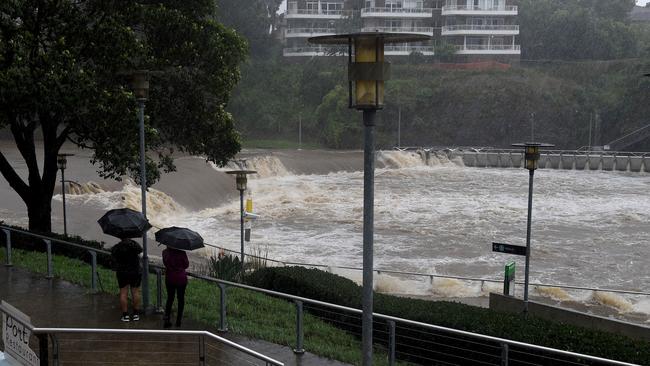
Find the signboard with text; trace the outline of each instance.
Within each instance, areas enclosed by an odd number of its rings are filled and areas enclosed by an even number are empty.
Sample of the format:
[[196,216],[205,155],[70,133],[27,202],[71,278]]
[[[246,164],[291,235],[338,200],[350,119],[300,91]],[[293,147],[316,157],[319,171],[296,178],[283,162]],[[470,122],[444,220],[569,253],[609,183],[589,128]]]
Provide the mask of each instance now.
[[14,307],[2,300],[2,307],[6,310],[3,313],[3,325],[2,337],[5,355],[8,360],[16,362],[21,365],[30,366],[37,366],[41,363],[33,350],[29,346],[29,341],[31,334],[31,321],[29,317]]
[[509,254],[520,255],[525,256],[526,254],[526,247],[524,246],[519,246],[510,244],[500,243],[492,243],[492,248],[493,252],[499,252]]

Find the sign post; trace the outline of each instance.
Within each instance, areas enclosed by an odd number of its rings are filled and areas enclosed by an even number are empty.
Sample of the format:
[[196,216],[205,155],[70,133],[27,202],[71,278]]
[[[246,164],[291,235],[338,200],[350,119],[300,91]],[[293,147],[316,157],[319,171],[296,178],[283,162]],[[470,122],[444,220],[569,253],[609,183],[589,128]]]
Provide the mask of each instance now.
[[505,265],[504,286],[504,295],[509,296],[515,296],[515,274],[516,266],[515,262],[510,262]]
[[29,346],[29,340],[31,336],[31,321],[29,317],[14,307],[2,300],[2,306],[5,311],[3,314],[3,326],[2,337],[5,355],[7,359],[20,365],[31,366],[36,366],[40,365],[40,360],[33,350]]

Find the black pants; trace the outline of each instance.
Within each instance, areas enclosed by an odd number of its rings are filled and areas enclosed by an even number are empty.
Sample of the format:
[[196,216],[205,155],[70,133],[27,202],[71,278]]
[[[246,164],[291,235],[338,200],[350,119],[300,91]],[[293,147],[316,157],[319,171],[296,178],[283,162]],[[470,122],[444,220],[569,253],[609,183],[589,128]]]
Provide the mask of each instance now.
[[178,308],[176,322],[176,326],[180,326],[184,309],[184,298],[186,287],[188,285],[175,285],[170,283],[166,280],[167,298],[165,312],[165,321],[170,322],[171,311],[174,300],[175,295],[177,294],[178,300]]

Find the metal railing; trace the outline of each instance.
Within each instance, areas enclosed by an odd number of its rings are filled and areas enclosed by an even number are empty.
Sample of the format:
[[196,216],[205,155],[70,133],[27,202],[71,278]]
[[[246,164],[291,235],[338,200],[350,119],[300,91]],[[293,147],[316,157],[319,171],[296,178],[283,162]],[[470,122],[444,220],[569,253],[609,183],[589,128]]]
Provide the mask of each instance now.
[[486,7],[470,5],[445,5],[441,8],[443,12],[448,11],[484,11],[505,12],[503,11],[510,12],[518,12],[518,6],[510,6],[490,7]]
[[308,46],[304,47],[291,47],[282,49],[285,56],[294,54],[297,55],[302,55],[306,56],[310,55],[327,56],[340,56],[347,55],[347,49],[340,47],[325,47],[313,46],[311,47]]
[[[222,345],[227,346],[230,351],[234,350],[242,353],[256,361],[261,361],[266,366],[283,366],[283,363],[246,347],[240,345],[227,339],[206,331],[157,330],[145,329],[113,329],[81,328],[60,328],[38,327],[26,323],[19,318],[13,319],[31,331],[39,340],[38,354],[41,365],[49,365],[51,357],[53,366],[58,366],[61,362],[61,343],[57,335],[66,334],[99,334],[103,335],[110,334],[115,334],[123,336],[136,335],[144,335],[149,336],[156,335],[168,337],[170,336],[197,337],[198,352],[197,359],[199,365],[206,365],[210,358],[217,360],[219,365],[240,364],[228,362],[242,360],[240,356],[226,354],[218,359],[209,353],[210,345],[206,344],[206,340],[215,341]],[[77,346],[80,340],[76,340],[75,353],[78,357],[81,352]],[[0,305],[0,312],[9,314],[10,310]],[[150,343],[159,343],[164,344],[169,342],[164,340],[158,341],[150,341]],[[136,363],[133,358],[129,361]],[[219,349],[222,353],[225,349]],[[253,364],[250,360],[247,364]]]
[[460,51],[477,51],[475,50],[483,51],[481,50],[490,51],[516,51],[520,50],[520,45],[514,45],[510,44],[506,45],[502,44],[493,44],[489,45],[485,44],[477,45],[473,45],[467,44],[469,45],[456,45],[456,48]]
[[519,25],[449,25],[445,26],[442,26],[442,32],[457,31],[519,31]]
[[385,53],[396,52],[402,52],[409,53],[418,52],[427,55],[434,55],[434,47],[430,46],[422,46],[400,45],[386,45],[384,49]]
[[[424,323],[373,312],[375,327],[386,325],[387,331],[376,332],[386,336],[383,340],[377,337],[376,341],[385,343],[390,365],[394,365],[398,355],[407,359],[420,356],[399,349],[416,350],[447,361],[453,359],[462,363],[472,362],[476,364],[495,364],[481,361],[489,357],[497,364],[506,365],[510,362],[552,362],[558,361],[563,364],[575,364],[612,365],[624,365],[633,366],[634,364],[607,359],[489,336]],[[240,288],[286,300],[295,303],[296,321],[295,327],[296,341],[294,352],[304,353],[304,320],[303,313],[307,304],[312,313],[321,314],[315,316],[334,323],[342,323],[338,318],[356,316],[362,313],[362,310],[302,297],[223,280],[193,273],[188,273],[191,277],[216,284],[219,289],[219,331],[227,331],[227,287]],[[53,242],[87,249],[96,253],[104,251],[4,226],[0,224],[0,228],[6,233],[19,232],[46,240],[49,248]],[[33,328],[34,333],[61,332],[80,332],[81,330],[67,330],[63,328]],[[419,332],[435,340],[429,341],[422,337],[417,338],[401,335],[399,343],[397,334],[412,334]],[[51,278],[52,269],[50,249],[48,251],[48,278]],[[437,345],[438,349],[418,348],[417,343],[427,343],[427,346]],[[7,242],[7,258],[11,258],[10,233]],[[207,336],[208,332],[196,331],[195,335]],[[157,289],[159,300],[162,295],[161,285]],[[487,279],[475,279],[465,277],[460,279],[488,281]],[[426,362],[436,361],[432,358],[425,358]],[[343,323],[346,327],[354,327],[354,320],[352,325]],[[333,318],[326,318],[327,313],[333,314]],[[396,271],[382,271],[388,273],[401,273]],[[100,330],[100,332],[110,332],[114,330]],[[350,269],[357,269],[353,267],[339,267]],[[269,363],[275,365],[282,365],[279,363]],[[158,280],[160,284],[160,271]]]
[[334,34],[336,33],[336,29],[332,28],[287,28],[286,31],[287,34]]
[[391,15],[404,14],[408,15],[411,14],[425,14],[429,16],[433,14],[433,8],[424,8],[418,7],[408,8],[386,7],[372,7],[368,8],[361,8],[361,14],[391,13]]
[[423,33],[429,35],[433,33],[433,27],[374,27],[370,26],[368,27],[363,27],[361,32],[374,32],[376,31],[381,32],[404,33]]
[[349,11],[343,10],[334,10],[312,9],[288,9],[287,12],[288,15],[314,15],[337,16],[342,16],[349,13]]

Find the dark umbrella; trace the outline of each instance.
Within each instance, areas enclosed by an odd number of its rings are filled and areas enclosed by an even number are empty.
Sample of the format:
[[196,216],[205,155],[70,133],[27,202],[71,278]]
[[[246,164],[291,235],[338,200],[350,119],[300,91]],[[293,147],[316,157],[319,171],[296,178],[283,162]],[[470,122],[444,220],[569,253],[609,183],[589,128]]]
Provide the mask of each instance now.
[[120,238],[133,238],[142,236],[144,232],[145,232],[152,227],[144,217],[141,212],[136,211],[126,208],[110,210],[99,219],[98,222],[105,234],[111,235]]
[[155,239],[160,243],[176,249],[189,251],[204,247],[204,240],[199,234],[187,228],[178,227],[172,226],[174,227],[164,228],[156,232]]

